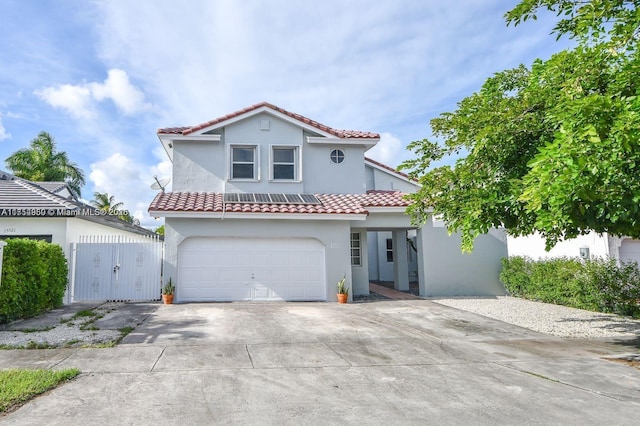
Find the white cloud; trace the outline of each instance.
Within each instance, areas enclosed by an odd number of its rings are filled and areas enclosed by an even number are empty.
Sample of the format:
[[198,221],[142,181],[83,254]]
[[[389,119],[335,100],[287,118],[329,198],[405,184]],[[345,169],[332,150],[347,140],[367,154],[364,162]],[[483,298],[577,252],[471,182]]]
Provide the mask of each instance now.
[[108,78],[102,83],[90,83],[89,87],[94,98],[99,101],[106,99],[111,99],[118,108],[124,113],[128,115],[132,115],[150,108],[150,104],[144,102],[144,94],[130,83],[127,73],[118,69],[113,69],[108,71]]
[[156,227],[161,224],[148,216],[147,209],[157,192],[149,188],[154,181],[152,176],[157,175],[160,177],[170,176],[171,166],[168,160],[163,161],[151,166],[141,164],[120,153],[115,153],[108,157],[90,165],[91,171],[88,178],[94,185],[93,192],[105,192],[115,197],[116,202],[123,202],[126,209],[146,227]]
[[11,136],[11,134],[7,132],[2,122],[2,116],[0,113],[0,141],[5,139],[9,139]]
[[145,97],[142,91],[132,85],[126,72],[119,69],[110,69],[107,78],[101,83],[93,82],[76,85],[64,84],[53,87],[47,87],[34,93],[51,105],[65,110],[76,118],[95,118],[97,114],[95,101],[111,100],[120,112],[126,115],[131,115],[153,108],[150,104],[145,102]]
[[76,86],[68,84],[63,84],[56,87],[48,87],[34,93],[40,98],[54,107],[63,109],[76,118],[92,118],[96,115],[92,108],[91,101],[91,91],[86,85]]
[[402,143],[400,140],[389,133],[380,133],[380,141],[372,148],[366,152],[366,156],[387,165],[394,167],[398,165],[402,160],[404,151]]

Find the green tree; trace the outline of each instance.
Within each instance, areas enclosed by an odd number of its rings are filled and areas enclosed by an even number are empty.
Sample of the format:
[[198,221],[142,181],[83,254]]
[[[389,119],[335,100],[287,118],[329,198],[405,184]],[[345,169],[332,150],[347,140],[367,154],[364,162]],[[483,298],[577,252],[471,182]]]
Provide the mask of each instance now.
[[163,236],[165,235],[165,225],[162,225],[158,227],[153,231],[157,234]]
[[63,151],[57,152],[55,140],[49,133],[43,131],[39,133],[37,137],[30,142],[30,147],[21,149],[14,153],[5,160],[7,166],[16,176],[33,181],[41,182],[50,181],[65,181],[73,191],[80,197],[81,189],[85,182],[84,174],[77,164],[69,160],[67,153]]
[[113,211],[122,209],[124,205],[122,202],[115,202],[115,196],[106,193],[94,192],[94,199],[90,201],[90,204],[95,207],[99,210],[105,212]]
[[[517,24],[534,16],[537,9],[544,7],[564,16],[554,30],[560,35],[567,34],[579,41],[575,49],[558,53],[546,61],[537,60],[530,68],[523,66],[498,73],[486,81],[480,91],[460,101],[457,110],[431,120],[431,126],[437,142],[426,139],[409,144],[418,157],[403,164],[423,185],[420,191],[412,195],[413,203],[409,210],[416,222],[423,222],[430,213],[441,214],[451,230],[462,232],[463,250],[471,250],[475,238],[492,227],[504,226],[511,235],[526,235],[538,230],[545,238],[549,249],[559,241],[592,231],[640,237],[640,180],[637,176],[640,160],[640,60],[637,47],[640,17],[636,1],[614,1],[524,0],[506,15],[508,22]],[[433,162],[461,152],[469,153],[452,165],[431,168]]]
[[90,201],[90,204],[95,207],[99,210],[105,212],[119,212],[118,217],[122,220],[126,222],[131,223],[135,225],[139,225],[139,220],[135,218],[126,210],[124,210],[124,203],[115,201],[115,196],[111,195],[107,193],[94,192],[94,199]]

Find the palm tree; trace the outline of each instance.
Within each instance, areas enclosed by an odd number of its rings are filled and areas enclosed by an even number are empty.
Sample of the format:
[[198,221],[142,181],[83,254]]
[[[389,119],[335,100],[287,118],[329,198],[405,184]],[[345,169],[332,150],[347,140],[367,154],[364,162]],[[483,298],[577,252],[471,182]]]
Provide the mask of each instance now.
[[138,219],[133,217],[129,212],[123,209],[124,205],[122,202],[115,202],[115,197],[110,195],[107,193],[94,192],[94,200],[90,200],[90,204],[97,208],[98,210],[106,212],[111,212],[120,211],[118,218],[126,222],[130,223],[134,225],[139,225],[140,223]]
[[80,189],[85,183],[84,173],[77,164],[69,160],[67,153],[63,151],[57,153],[55,140],[49,133],[42,131],[30,143],[30,147],[21,149],[14,153],[5,160],[7,166],[16,176],[33,181],[41,182],[52,181],[61,181],[66,182],[75,193],[80,196]]
[[106,193],[94,192],[94,199],[90,201],[90,204],[98,209],[98,210],[106,212],[123,209],[122,208],[124,204],[121,202],[115,202],[115,197]]

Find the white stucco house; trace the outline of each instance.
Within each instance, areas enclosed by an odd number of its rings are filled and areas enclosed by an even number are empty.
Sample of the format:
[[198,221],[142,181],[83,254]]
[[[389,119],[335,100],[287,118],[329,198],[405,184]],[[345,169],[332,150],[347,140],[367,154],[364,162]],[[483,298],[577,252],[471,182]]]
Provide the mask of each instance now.
[[365,157],[365,153],[379,142],[380,136],[375,132],[338,130],[268,103],[260,103],[195,126],[158,129],[158,137],[173,164],[172,192],[159,193],[148,208],[152,216],[165,218],[164,280],[173,279],[177,286],[176,301],[297,300],[336,301],[336,283],[345,275],[352,288],[351,295],[368,294],[370,280],[393,281],[396,288],[408,291],[410,279],[418,281],[422,296],[504,294],[504,289],[498,279],[501,258],[507,255],[505,235],[497,231],[480,237],[472,254],[461,254],[459,236],[449,236],[443,225],[431,221],[418,229],[404,212],[408,204],[403,195],[417,190],[418,185],[402,173]]
[[578,257],[584,259],[609,257],[624,262],[634,261],[640,263],[640,240],[636,240],[629,237],[617,237],[606,234],[608,233],[599,234],[595,232],[591,232],[572,239],[561,241],[549,251],[545,251],[545,241],[539,234],[535,234],[523,237],[508,237],[508,256],[527,256],[535,260],[559,257]]

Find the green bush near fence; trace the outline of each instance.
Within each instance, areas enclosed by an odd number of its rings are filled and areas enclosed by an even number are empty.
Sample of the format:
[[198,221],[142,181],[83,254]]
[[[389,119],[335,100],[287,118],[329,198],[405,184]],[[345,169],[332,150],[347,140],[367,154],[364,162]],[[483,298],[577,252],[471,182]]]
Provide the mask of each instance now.
[[4,250],[4,256],[0,286],[0,323],[4,323],[19,319],[32,317],[62,305],[68,275],[67,262],[61,247],[55,244],[25,239],[9,239]]
[[512,257],[502,259],[501,280],[511,295],[518,297],[594,311],[615,313],[629,316],[640,317],[640,269],[635,262],[618,264],[614,259],[598,259],[583,261],[576,258],[560,258],[535,261],[526,257]]

